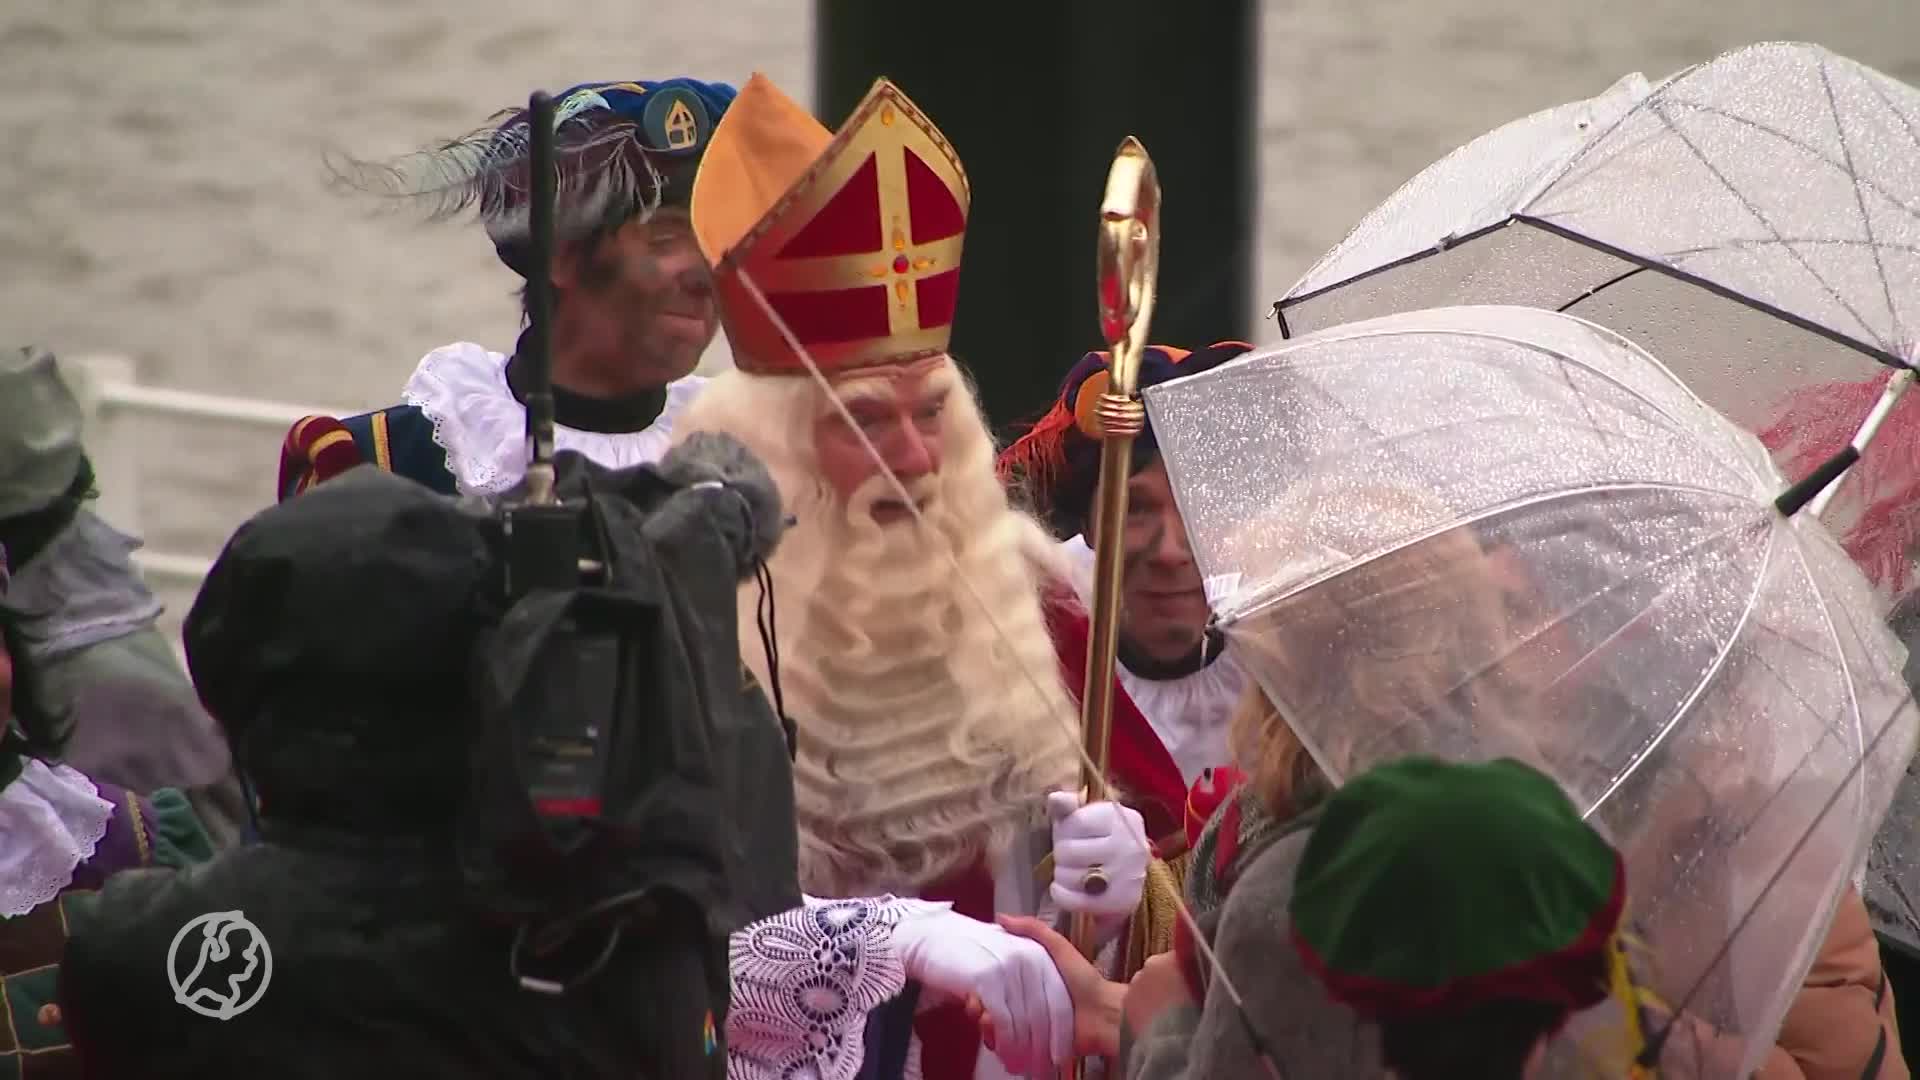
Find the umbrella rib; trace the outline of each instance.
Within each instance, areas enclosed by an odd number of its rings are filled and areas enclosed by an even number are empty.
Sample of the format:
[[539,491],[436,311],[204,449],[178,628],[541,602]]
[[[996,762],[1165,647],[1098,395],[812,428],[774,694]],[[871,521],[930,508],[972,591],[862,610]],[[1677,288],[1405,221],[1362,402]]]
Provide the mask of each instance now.
[[[1755,619],[1752,626],[1782,643],[1793,647],[1810,657],[1824,661],[1834,670],[1833,674],[1847,688],[1850,705],[1849,714],[1855,717],[1856,738],[1860,711],[1851,673],[1847,666],[1844,652],[1839,650],[1838,633],[1829,614],[1830,610],[1820,593],[1800,548],[1795,544],[1793,552],[1818,600],[1816,604],[1835,650],[1832,657],[1812,649],[1796,635],[1787,634],[1764,620]],[[1757,664],[1774,678],[1781,689],[1808,715],[1819,716],[1819,711],[1800,693],[1795,681],[1787,679],[1772,663],[1763,657],[1755,657]],[[1835,738],[1845,745],[1846,733],[1822,722],[1822,739]]]
[[1851,144],[1832,84],[1829,64],[1823,59],[1818,66],[1848,174],[1853,182],[1852,186],[1864,231],[1874,259],[1891,323],[1893,340],[1904,339],[1899,313],[1894,300],[1886,269],[1877,240],[1873,220],[1867,207],[1859,173],[1854,161]]
[[[1385,441],[1386,435],[1358,414],[1343,400],[1315,380],[1303,380],[1305,390],[1318,396],[1353,427],[1381,441]],[[1253,594],[1255,598],[1245,602],[1245,610],[1236,616],[1235,620],[1256,614],[1267,604],[1282,601],[1289,593],[1283,593],[1268,600],[1258,600],[1259,592],[1272,586],[1265,586]],[[1256,369],[1248,367],[1217,368],[1213,378],[1234,381],[1254,373]],[[1406,465],[1404,453],[1395,452],[1393,456]],[[1289,365],[1297,370],[1310,366],[1305,364]],[[1173,468],[1170,462],[1170,476]]]
[[[1807,716],[1819,718],[1822,714],[1791,680],[1768,658],[1756,655],[1752,658],[1755,665],[1771,677],[1777,688],[1775,692],[1789,699]],[[1797,639],[1781,632],[1760,620],[1755,620],[1755,627],[1783,643],[1799,645]],[[1831,725],[1821,720],[1823,735],[1838,735]],[[1842,669],[1835,677],[1844,678],[1846,673]],[[1828,659],[1817,653],[1812,653],[1816,658]]]
[[[1563,196],[1566,189],[1589,179],[1591,174],[1615,160],[1658,140],[1662,135],[1656,130],[1631,139],[1623,139],[1621,145],[1609,147],[1605,153],[1595,153],[1600,141],[1611,136],[1623,126],[1631,112],[1616,122],[1607,132],[1596,135],[1594,140],[1577,152],[1575,159],[1565,164],[1560,175],[1540,186],[1536,193],[1519,206],[1515,214],[1530,214],[1530,208],[1550,191]],[[1591,167],[1581,171],[1575,166],[1584,167],[1591,163]]]
[[[1920,254],[1920,244],[1878,240],[1870,241],[1857,238],[1800,236],[1784,242],[1806,246],[1873,247],[1880,251],[1892,251],[1907,254]],[[1669,257],[1688,257],[1730,249],[1766,248],[1777,242],[1762,238],[1749,239],[1730,239],[1716,245],[1674,249],[1667,253]]]
[[[1740,930],[1758,909],[1767,894],[1778,881],[1799,850],[1812,835],[1855,774],[1861,770],[1879,740],[1892,725],[1892,716],[1867,747],[1861,750],[1859,756],[1847,774],[1835,787],[1835,792],[1814,818],[1800,841],[1782,862],[1740,922],[1698,980],[1683,998],[1682,1008],[1707,981],[1723,955],[1731,948],[1732,941],[1738,937]],[[1813,759],[1819,746],[1830,738],[1837,741],[1845,748],[1847,744],[1843,734],[1823,723],[1820,737],[1804,755],[1778,787],[1766,797],[1756,811],[1734,830],[1730,842],[1725,846],[1730,847],[1746,836]],[[1687,882],[1706,857],[1706,851],[1698,852],[1673,878],[1671,886],[1659,894],[1662,899],[1669,898],[1683,885]],[[1854,701],[1853,714],[1858,715],[1857,699],[1852,695],[1852,684],[1842,657],[1841,676],[1844,685],[1848,687],[1850,700]],[[1761,622],[1755,623],[1770,631],[1782,640],[1798,643],[1796,638],[1785,635]],[[1824,619],[1837,647],[1837,633],[1830,619]],[[1762,660],[1762,664],[1785,685],[1785,681],[1776,670]],[[1802,568],[1810,573],[1803,558],[1798,558]],[[1825,617],[1826,606],[1820,603],[1819,607]],[[1796,693],[1794,698],[1805,706]],[[1895,714],[1900,709],[1896,705]]]
[[[1660,481],[1622,481],[1608,484],[1589,484],[1573,490],[1558,489],[1519,496],[1464,518],[1450,520],[1388,543],[1297,583],[1261,586],[1226,623],[1230,625],[1253,617],[1309,588],[1317,587],[1398,552],[1448,532],[1471,526],[1495,516],[1530,506],[1572,497],[1602,492],[1649,491],[1682,493],[1732,500],[1741,498],[1726,492],[1694,485]],[[1654,567],[1691,553],[1734,528],[1730,526],[1686,550],[1664,556]]]
[[[1498,231],[1513,224],[1517,217],[1511,215],[1491,224],[1473,230],[1463,235],[1440,238],[1422,249],[1302,294],[1294,295],[1294,291],[1317,274],[1320,267],[1336,261],[1340,247],[1323,257],[1314,267],[1301,277],[1281,300],[1275,302],[1275,308],[1299,305],[1363,280],[1418,262]],[[1357,225],[1349,234],[1349,240],[1360,231]]]
[[[1749,605],[1743,615],[1740,623],[1729,637],[1729,650],[1733,642],[1748,625],[1800,650],[1809,656],[1835,663],[1827,656],[1812,649],[1795,636],[1787,634],[1774,627],[1763,619],[1749,619],[1756,603],[1755,598],[1750,598]],[[1856,716],[1856,728],[1859,711],[1857,697],[1854,693],[1851,674],[1846,665],[1844,652],[1840,652],[1837,632],[1827,614],[1827,609],[1823,598],[1819,606],[1834,646],[1838,665],[1837,676],[1848,689],[1852,715]],[[1776,680],[1802,709],[1810,715],[1820,715],[1817,711],[1780,672],[1764,659],[1759,658],[1759,665],[1775,676]],[[1777,532],[1770,532],[1767,562],[1763,564],[1756,586],[1756,598],[1759,585],[1764,584],[1765,575],[1770,565]],[[1792,550],[1803,571],[1807,574],[1809,583],[1819,596],[1817,585],[1812,584],[1812,573],[1796,544]],[[1716,659],[1713,668],[1701,679],[1701,687],[1705,686],[1713,677],[1723,662],[1726,654],[1724,649]],[[1676,554],[1672,558],[1691,553],[1712,540],[1725,536],[1731,528],[1705,538],[1700,544]],[[1698,697],[1697,691],[1676,710],[1674,719],[1683,714],[1694,704]],[[1621,583],[1616,583],[1608,589],[1594,595],[1572,610],[1577,611]],[[1838,732],[1823,723],[1824,737],[1842,737],[1844,733]],[[1568,668],[1570,672],[1592,656],[1597,650],[1591,650]],[[1616,783],[1596,801],[1596,808],[1619,787],[1620,783]],[[1664,730],[1659,739],[1655,739],[1654,746],[1666,736]],[[1662,596],[1667,595],[1668,590],[1663,590]],[[1626,775],[1630,776],[1633,770],[1629,769]],[[1620,782],[1624,782],[1627,776],[1623,776]]]
[[[1850,335],[1804,315],[1797,314],[1773,302],[1743,293],[1728,285],[1657,257],[1650,257],[1572,230],[1550,219],[1530,216],[1513,219],[1572,242],[1613,256],[1624,261],[1639,264],[1715,295],[1756,310],[1849,349],[1862,353],[1884,365],[1897,368],[1910,366],[1897,350],[1890,350],[1876,338],[1866,340]],[[1320,291],[1326,292],[1345,284],[1341,282]]]
[[[1611,632],[1567,666],[1565,671],[1554,679],[1549,688],[1562,682],[1630,630],[1642,624],[1646,616],[1653,611],[1658,602],[1672,594],[1672,588],[1663,588],[1646,609]],[[1692,554],[1715,540],[1723,538],[1740,526],[1733,526],[1718,532],[1687,549],[1646,569],[1655,569],[1682,556]],[[1562,615],[1579,612],[1625,583],[1626,578],[1586,597]],[[1520,643],[1523,647],[1539,637],[1537,633],[1526,638]],[[1596,802],[1595,809],[1610,795],[1616,784]],[[1675,710],[1675,715],[1686,710],[1689,701]],[[1509,656],[1520,650],[1516,649],[1505,655]],[[1757,620],[1754,625],[1765,625]],[[1496,658],[1496,663],[1507,657]]]
[[[1864,185],[1913,218],[1920,220],[1920,207],[1909,205],[1905,198],[1870,178],[1858,178],[1841,162],[1835,160],[1820,148],[1775,126],[1757,121],[1706,103],[1674,99],[1673,104],[1698,112],[1712,115],[1736,124],[1752,128],[1802,152],[1805,156]],[[1677,134],[1678,128],[1663,113],[1662,118]]]
[[[1894,716],[1890,715],[1827,797],[1819,812],[1778,866],[1706,966],[1706,971],[1711,972],[1720,964],[1771,891],[1775,887],[1837,802],[1883,739],[1894,726]],[[1707,977],[1704,973],[1688,991],[1674,1011],[1676,1018],[1692,1000],[1695,993],[1706,984]],[[1796,774],[1811,756],[1810,752],[1795,769]],[[1784,782],[1776,794],[1787,787]],[[1896,705],[1895,716],[1901,707]]]
[[[1677,416],[1665,406],[1597,367],[1533,341],[1510,335],[1477,329],[1454,328],[1443,332],[1446,336],[1483,338],[1538,353],[1561,366],[1572,364],[1641,404],[1672,425],[1675,430],[1686,431],[1695,426],[1701,417]],[[1672,381],[1674,389],[1714,418],[1720,418],[1720,414],[1705,402],[1661,361],[1615,331],[1574,315],[1585,326],[1639,353],[1642,362],[1649,361]],[[1309,360],[1290,363],[1296,371],[1321,366],[1351,366],[1351,361],[1331,360]],[[1233,370],[1236,377],[1250,376],[1267,369],[1244,367]],[[1350,412],[1338,399],[1333,399],[1337,407]],[[1342,340],[1329,334],[1323,341]],[[1426,332],[1399,331],[1409,335]]]
[[1916,149],[1920,149],[1920,127],[1916,127],[1916,122],[1902,111],[1887,94],[1884,87],[1876,80],[1870,78],[1861,80],[1879,100],[1884,107],[1897,118],[1915,145]]
[[1798,637],[1781,630],[1762,620],[1756,620],[1756,627],[1777,639],[1782,643],[1790,645],[1799,650],[1808,657],[1823,660],[1829,660],[1825,655],[1812,648],[1802,641]]
[[[1754,661],[1770,675],[1774,676],[1781,693],[1790,698],[1808,715],[1815,716],[1821,715],[1809,699],[1802,695],[1794,682],[1790,680],[1770,661],[1757,656]],[[1833,667],[1832,659],[1810,648],[1796,637],[1779,630],[1762,620],[1755,620],[1754,625],[1756,630],[1783,644],[1799,650],[1808,657]],[[1828,672],[1838,678],[1845,678],[1844,669],[1837,672]]]
[[[1272,307],[1281,320],[1283,337],[1292,337],[1285,326],[1284,308],[1287,304],[1303,302],[1329,290],[1378,272],[1420,259],[1511,223],[1520,210],[1504,214],[1494,223],[1478,227],[1461,236],[1442,237],[1426,249],[1397,258],[1388,263],[1297,297],[1292,295],[1303,284],[1319,275],[1324,267],[1339,262],[1349,251],[1356,238],[1363,235],[1369,221],[1375,219],[1382,210],[1395,202],[1407,186],[1403,185],[1346,233],[1338,244],[1316,261]],[[1586,161],[1600,141],[1624,125],[1637,107],[1637,102],[1605,125],[1603,130],[1592,132],[1585,143],[1569,152],[1550,168],[1543,168],[1528,187],[1539,193],[1566,180],[1576,166]],[[1457,147],[1428,167],[1429,172],[1459,160],[1475,143],[1470,142]],[[1616,149],[1601,162],[1632,148],[1630,144]],[[1522,209],[1537,195],[1517,200]]]
[[[1833,618],[1831,606],[1799,545],[1792,546],[1792,553],[1798,562],[1815,597],[1815,606],[1827,628],[1830,643],[1840,668],[1842,683],[1847,689],[1851,716],[1856,736],[1861,722],[1860,705],[1855,687],[1854,679]],[[1790,523],[1789,528],[1798,527]]]
[[[1707,981],[1708,974],[1718,967],[1742,932],[1833,807],[1852,783],[1882,739],[1893,728],[1900,706],[1895,706],[1895,713],[1887,718],[1868,745],[1861,749],[1844,777],[1836,784],[1812,822],[1783,859],[1706,966],[1702,975],[1683,997],[1674,1013],[1681,1013]],[[1842,684],[1846,688],[1850,714],[1857,732],[1861,725],[1859,701],[1830,607],[1798,544],[1790,546],[1790,553],[1799,565],[1815,595],[1815,609],[1826,626],[1830,642],[1841,668]],[[1765,803],[1762,810],[1781,794],[1813,757],[1811,748]],[[1745,828],[1749,830],[1761,815],[1756,815]],[[1829,728],[1822,738],[1836,736]]]
[[[1535,343],[1507,336],[1479,331],[1453,330],[1449,335],[1483,337],[1536,352],[1553,362],[1564,378],[1568,365],[1575,366],[1642,404],[1678,431],[1687,427],[1686,419],[1674,415],[1658,402],[1652,400],[1608,373]],[[1315,380],[1303,380],[1305,388],[1323,400],[1355,429],[1366,433],[1391,452],[1393,438],[1368,421],[1342,399]],[[1269,367],[1238,367],[1219,371],[1214,377],[1227,380],[1254,379],[1273,369]],[[1324,366],[1352,366],[1349,361],[1307,361],[1286,363],[1294,371],[1307,371]],[[1474,419],[1450,421],[1437,430],[1510,417],[1482,417]],[[1671,372],[1666,372],[1691,400],[1699,402]],[[1407,464],[1405,452],[1394,452],[1393,456]],[[1592,431],[1605,435],[1598,426],[1590,424]],[[1267,358],[1286,360],[1284,354]],[[1714,460],[1715,465],[1726,467],[1727,463]],[[1611,433],[1618,438],[1626,437],[1624,433]],[[1734,468],[1737,479],[1746,479]],[[1712,489],[1700,488],[1700,492],[1712,492]]]
[[[1568,359],[1563,356],[1558,358],[1557,370],[1569,392],[1574,394],[1589,428],[1599,432],[1597,419],[1593,415],[1586,396],[1580,393],[1574,384]],[[1582,296],[1556,309],[1556,313],[1563,314],[1571,307],[1600,293],[1646,270],[1644,266],[1635,267],[1589,290]],[[1601,440],[1603,445],[1609,441],[1603,432]]]
[[[1783,859],[1716,952],[1681,998],[1675,1013],[1683,1012],[1697,993],[1711,981],[1712,975],[1763,901],[1822,821],[1836,798],[1830,797],[1796,844]],[[1835,736],[1828,728],[1791,771],[1787,778],[1763,799],[1757,809],[1725,835],[1725,843],[1718,845],[1719,850],[1730,850],[1746,838],[1788,789],[1813,758],[1820,743]],[[1657,910],[1662,904],[1675,898],[1710,856],[1706,844],[1672,877],[1667,888],[1658,891],[1655,904],[1648,904],[1647,911]],[[1710,796],[1712,790],[1689,771],[1688,779]],[[1836,791],[1846,786],[1847,778],[1843,778]]]
[[[1754,656],[1754,663],[1772,678],[1780,693],[1789,698],[1808,716],[1819,718],[1822,714],[1800,691],[1794,680],[1790,680],[1765,656]],[[1778,630],[1762,620],[1755,619],[1753,624],[1756,629],[1771,635],[1778,641],[1801,648],[1811,655],[1824,660],[1828,658],[1807,648],[1798,638]],[[1815,742],[1815,748],[1830,738],[1839,741],[1845,749],[1845,733],[1822,720],[1820,724],[1821,735]],[[1768,797],[1759,810],[1741,829],[1743,834],[1760,818],[1784,787]],[[1813,748],[1809,750],[1788,776],[1790,781],[1814,755]],[[1843,665],[1833,665],[1829,660],[1829,666],[1838,669],[1834,672],[1836,679],[1845,680],[1848,675]]]
[[[1616,431],[1610,431],[1598,425],[1584,405],[1584,399],[1581,405],[1588,421],[1582,425],[1564,425],[1556,430],[1564,434],[1591,434],[1604,444],[1613,442],[1636,443],[1670,447],[1669,443]],[[1422,435],[1461,431],[1469,427],[1515,420],[1527,420],[1523,414],[1510,412],[1501,414],[1453,419],[1421,429]],[[1375,448],[1388,449],[1401,436],[1390,436],[1366,425],[1365,430],[1375,436],[1375,441],[1352,449],[1357,450]],[[1716,459],[1702,459],[1721,466],[1726,464]],[[1571,387],[1571,379],[1563,374],[1563,379]],[[1663,414],[1662,419],[1673,419]],[[1746,479],[1736,474],[1736,479]],[[1356,426],[1362,426],[1356,418]]]
[[[1781,785],[1767,794],[1756,809],[1723,835],[1728,839],[1721,849],[1731,848],[1746,837],[1773,806],[1815,755],[1817,748],[1827,740],[1839,738],[1829,728],[1823,728],[1820,736],[1795,765]],[[1671,878],[1667,888],[1657,893],[1657,898],[1663,902],[1674,898],[1682,886],[1692,884],[1692,877],[1713,853],[1703,844]],[[1714,789],[1689,768],[1684,776],[1711,801]],[[1700,819],[1711,822],[1711,813]],[[1650,905],[1648,910],[1655,910],[1658,905]],[[1713,965],[1709,964],[1707,970],[1711,971]]]
[[[1725,493],[1684,485],[1661,482],[1627,482],[1614,484],[1586,486],[1576,491],[1560,490],[1514,500],[1463,519],[1455,524],[1455,528],[1473,526],[1515,510],[1600,491],[1661,490],[1708,494],[1723,498],[1732,498]],[[1750,527],[1750,523],[1738,523],[1716,530],[1683,549],[1668,553],[1643,569],[1652,571],[1692,555],[1739,530]],[[1578,613],[1634,579],[1620,578],[1583,598],[1562,614]],[[1522,640],[1519,645],[1524,646],[1539,637],[1537,633]],[[1507,658],[1515,649],[1493,659],[1496,663]],[[1483,668],[1470,676],[1476,678],[1487,669]]]
[[[1869,338],[1877,340],[1877,336],[1863,318],[1805,257],[1788,243],[1778,229],[1745,194],[1741,192],[1661,108],[1651,110],[1700,163],[1782,246],[1835,303],[1853,317]],[[1758,130],[1769,130],[1763,126],[1720,110],[1704,109],[1738,123],[1746,123]],[[1878,342],[1885,348],[1886,342]]]
[[[1613,148],[1609,155],[1602,157],[1595,152],[1602,142],[1624,127],[1636,112],[1648,108],[1664,93],[1704,67],[1706,63],[1696,63],[1652,88],[1648,93],[1626,109],[1608,125],[1604,131],[1595,132],[1586,143],[1576,149],[1556,167],[1557,174],[1539,184],[1534,197],[1525,201],[1529,204],[1549,190],[1571,181],[1578,166],[1585,164],[1590,158],[1599,158],[1603,163],[1638,146],[1637,142]],[[1523,205],[1515,214],[1525,213],[1527,208]],[[1648,135],[1648,141],[1656,136]]]
[[[1443,244],[1413,253],[1296,296],[1290,293],[1272,304],[1272,311],[1281,318],[1283,335],[1289,343],[1297,342],[1296,330],[1285,322],[1285,311],[1374,278],[1421,262],[1517,223],[1536,228],[1568,241],[1654,271],[1762,313],[1842,346],[1862,353],[1881,364],[1896,367],[1907,366],[1902,355],[1870,335],[1869,340],[1859,339],[1802,314],[1797,314],[1773,302],[1751,296],[1710,277],[1706,277],[1659,257],[1647,256],[1573,230],[1554,220],[1552,215],[1517,214]],[[1714,248],[1680,249],[1685,254],[1700,254]],[[1742,240],[1741,245],[1770,243],[1764,240]],[[1794,242],[1821,244],[1841,241],[1807,240]]]
[[1635,265],[1631,269],[1593,287],[1555,309],[1556,313],[1565,314],[1571,308],[1595,296],[1613,286],[1621,283],[1649,269],[1646,265]]
[[[1735,624],[1695,687],[1662,723],[1660,728],[1635,762],[1609,784],[1582,814],[1584,818],[1595,811],[1634,775],[1647,758],[1670,734],[1681,718],[1691,709],[1722,667],[1757,606],[1757,599],[1772,561],[1776,535],[1769,529],[1768,547],[1747,602]],[[1644,569],[1651,571],[1689,556],[1747,526],[1739,523],[1720,529],[1682,550],[1670,553]],[[1581,600],[1568,613],[1582,611],[1635,579],[1623,577]],[[1471,675],[1468,681],[1478,678],[1495,664],[1514,654],[1540,636],[1537,631]],[[1574,670],[1598,651],[1597,645],[1567,669]],[[1671,590],[1663,588],[1659,596],[1667,596]]]

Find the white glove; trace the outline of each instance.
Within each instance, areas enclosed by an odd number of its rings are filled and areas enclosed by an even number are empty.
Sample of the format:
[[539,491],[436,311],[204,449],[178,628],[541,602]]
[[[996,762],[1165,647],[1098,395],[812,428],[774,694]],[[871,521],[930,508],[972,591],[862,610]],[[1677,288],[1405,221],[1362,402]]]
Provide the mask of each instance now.
[[1074,1029],[1074,1008],[1065,984],[1046,949],[1038,943],[1010,934],[996,925],[961,916],[943,904],[904,919],[894,928],[893,947],[911,979],[960,999],[976,994],[993,1022],[999,1058],[1011,1073],[1022,1076],[1051,1077],[1056,1066],[1070,1059]]
[[[1063,911],[1093,915],[1105,919],[1123,918],[1133,913],[1141,899],[1150,856],[1142,816],[1134,810],[1117,803],[1104,801],[1083,806],[1077,793],[1059,790],[1048,795],[1048,810],[1052,820],[1054,875],[1049,895]],[[1103,891],[1088,891],[1087,874],[1097,865],[1108,882]]]

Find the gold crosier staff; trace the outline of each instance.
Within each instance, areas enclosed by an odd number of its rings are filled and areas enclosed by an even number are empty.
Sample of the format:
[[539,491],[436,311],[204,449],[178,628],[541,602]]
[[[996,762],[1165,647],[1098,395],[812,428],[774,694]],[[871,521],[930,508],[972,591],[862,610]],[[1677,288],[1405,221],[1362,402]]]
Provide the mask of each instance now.
[[[1154,164],[1143,145],[1131,135],[1122,142],[1111,164],[1100,214],[1097,284],[1102,336],[1110,351],[1109,380],[1096,405],[1102,452],[1092,519],[1095,557],[1089,640],[1082,700],[1083,735],[1089,764],[1082,768],[1087,802],[1108,798],[1105,775],[1108,768],[1123,564],[1123,545],[1132,445],[1144,426],[1145,411],[1136,391],[1157,289],[1161,193]],[[1076,947],[1091,960],[1098,948],[1093,917],[1077,914],[1070,920],[1070,937]],[[1106,878],[1096,865],[1087,875],[1086,892],[1103,892]],[[1076,1079],[1083,1075],[1084,1061],[1075,1061],[1069,1074]]]

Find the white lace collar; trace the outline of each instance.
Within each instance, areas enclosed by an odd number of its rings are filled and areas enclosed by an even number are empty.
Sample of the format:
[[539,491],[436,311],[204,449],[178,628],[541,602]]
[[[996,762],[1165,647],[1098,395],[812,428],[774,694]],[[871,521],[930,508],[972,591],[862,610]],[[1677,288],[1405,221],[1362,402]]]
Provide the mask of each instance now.
[[[434,441],[446,451],[446,463],[462,494],[483,495],[506,491],[522,478],[525,456],[525,410],[513,396],[505,376],[507,357],[473,343],[459,342],[434,350],[424,357],[408,381],[401,397],[405,404],[418,407],[432,424]],[[659,461],[670,447],[674,420],[705,384],[705,377],[689,376],[668,385],[666,403],[657,421],[641,431],[615,434],[588,432],[556,425],[555,449],[574,451],[608,468],[622,468]]]
[[0,919],[22,916],[55,897],[72,882],[76,867],[92,856],[105,834],[116,806],[99,797],[97,788],[85,775],[67,766],[26,759],[20,774],[0,791]]

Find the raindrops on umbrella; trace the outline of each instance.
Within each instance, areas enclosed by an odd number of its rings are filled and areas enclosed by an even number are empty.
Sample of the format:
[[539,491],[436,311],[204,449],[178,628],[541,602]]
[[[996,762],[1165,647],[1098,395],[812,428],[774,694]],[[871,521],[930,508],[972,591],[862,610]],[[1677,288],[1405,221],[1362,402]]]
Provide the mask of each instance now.
[[[1428,310],[1335,327],[1144,393],[1202,577],[1232,583],[1214,609],[1238,656],[1333,782],[1409,752],[1472,760],[1517,756],[1553,776],[1628,861],[1628,906],[1648,988],[1679,1013],[1660,1046],[1662,1076],[1746,1077],[1768,1050],[1920,737],[1920,716],[1900,672],[1906,652],[1884,624],[1871,586],[1819,520],[1776,507],[1788,483],[1757,438],[1708,406],[1658,361],[1615,332],[1563,314],[1512,306]],[[1583,1063],[1625,1044],[1606,1008],[1577,1022],[1555,1052]],[[1625,1075],[1617,1060],[1599,1074]]]
[[[1449,304],[1524,304],[1581,315],[1626,335],[1672,368],[1702,399],[1766,439],[1787,474],[1798,475],[1852,438],[1892,369],[1909,365],[1920,320],[1920,90],[1815,45],[1768,42],[1736,50],[1652,86],[1632,75],[1596,99],[1542,112],[1487,134],[1421,173],[1373,212],[1275,305],[1284,330],[1292,336],[1371,316]],[[1912,585],[1910,550],[1920,538],[1920,399],[1896,409],[1876,445],[1823,514],[1882,591],[1898,594]]]

